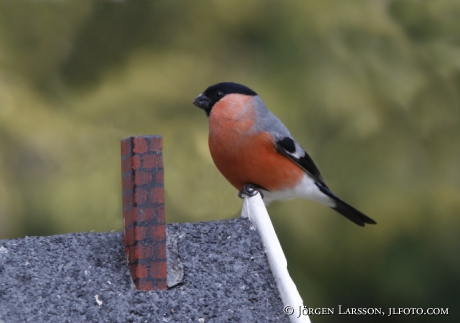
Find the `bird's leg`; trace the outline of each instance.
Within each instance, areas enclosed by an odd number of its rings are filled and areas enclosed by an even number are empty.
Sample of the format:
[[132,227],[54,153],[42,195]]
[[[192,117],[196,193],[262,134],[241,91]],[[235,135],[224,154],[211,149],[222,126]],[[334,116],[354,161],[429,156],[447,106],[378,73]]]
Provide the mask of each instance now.
[[243,199],[244,197],[245,196],[252,197],[256,195],[259,192],[262,198],[264,197],[262,192],[261,191],[262,187],[259,186],[251,183],[248,184],[244,185],[243,189],[238,193],[238,197]]

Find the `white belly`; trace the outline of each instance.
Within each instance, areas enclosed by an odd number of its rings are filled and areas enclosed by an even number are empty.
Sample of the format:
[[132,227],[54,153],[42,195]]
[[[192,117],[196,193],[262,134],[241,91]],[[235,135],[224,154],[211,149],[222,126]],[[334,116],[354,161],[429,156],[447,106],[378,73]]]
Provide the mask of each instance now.
[[301,181],[298,185],[292,188],[281,191],[270,191],[272,192],[262,191],[265,198],[263,198],[265,205],[267,205],[276,200],[282,200],[294,198],[301,198],[313,200],[330,207],[337,206],[334,200],[322,192],[315,183],[315,180],[311,178],[308,174],[304,174],[304,176]]

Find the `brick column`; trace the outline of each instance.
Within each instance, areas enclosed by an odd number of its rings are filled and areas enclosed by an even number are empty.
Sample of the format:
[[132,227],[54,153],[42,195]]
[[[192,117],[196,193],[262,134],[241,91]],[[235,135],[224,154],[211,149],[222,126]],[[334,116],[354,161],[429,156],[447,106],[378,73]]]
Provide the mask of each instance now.
[[138,290],[162,290],[167,288],[166,237],[164,201],[164,174],[162,154],[162,136],[133,136],[121,140],[123,216],[124,222],[123,234],[125,251],[133,282]]

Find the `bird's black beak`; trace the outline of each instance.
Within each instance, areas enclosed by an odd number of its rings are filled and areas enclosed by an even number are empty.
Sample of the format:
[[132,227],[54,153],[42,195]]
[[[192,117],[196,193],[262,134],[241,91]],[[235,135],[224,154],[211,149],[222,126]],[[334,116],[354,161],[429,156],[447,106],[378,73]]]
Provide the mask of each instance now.
[[208,97],[202,94],[200,94],[193,102],[194,105],[207,111],[211,108],[211,102]]

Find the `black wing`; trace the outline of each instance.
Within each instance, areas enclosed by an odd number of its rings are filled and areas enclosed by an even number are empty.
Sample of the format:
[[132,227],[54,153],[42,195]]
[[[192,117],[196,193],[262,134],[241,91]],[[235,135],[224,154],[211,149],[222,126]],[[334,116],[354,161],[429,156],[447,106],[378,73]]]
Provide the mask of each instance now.
[[283,139],[276,141],[276,150],[294,162],[312,176],[316,181],[316,185],[319,189],[322,192],[334,200],[337,205],[331,208],[343,215],[360,226],[364,226],[366,224],[377,224],[374,220],[365,215],[348,204],[332,193],[324,182],[318,168],[316,166],[310,156],[290,137],[284,137]]
[[327,188],[327,186],[324,181],[321,175],[319,170],[316,166],[311,158],[291,137],[285,137],[280,140],[276,141],[276,148],[277,152],[282,154],[287,157],[298,165],[308,173],[316,180],[320,183]]

